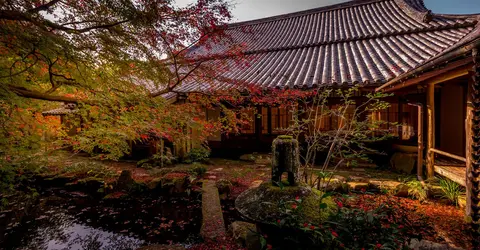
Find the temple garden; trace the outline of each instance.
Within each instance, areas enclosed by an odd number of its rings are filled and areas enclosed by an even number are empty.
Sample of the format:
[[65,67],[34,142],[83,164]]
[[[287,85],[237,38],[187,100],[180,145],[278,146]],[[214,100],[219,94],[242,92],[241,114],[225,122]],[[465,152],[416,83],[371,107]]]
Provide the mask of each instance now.
[[414,248],[445,249],[449,247],[470,248],[469,228],[464,216],[464,194],[459,186],[443,179],[423,183],[415,180],[415,176],[375,166],[341,167],[335,170],[317,174],[322,182],[320,189],[306,185],[298,154],[298,144],[290,137],[283,136],[276,139],[273,153],[243,155],[238,159],[210,158],[187,164],[178,163],[161,168],[147,165],[140,167],[133,161],[95,161],[85,156],[59,152],[49,157],[44,166],[34,172],[24,169],[22,180],[17,184],[15,193],[3,195],[0,216],[3,236],[0,241],[5,249],[29,249],[35,246],[44,249],[138,249],[357,249],[397,249],[403,245]]

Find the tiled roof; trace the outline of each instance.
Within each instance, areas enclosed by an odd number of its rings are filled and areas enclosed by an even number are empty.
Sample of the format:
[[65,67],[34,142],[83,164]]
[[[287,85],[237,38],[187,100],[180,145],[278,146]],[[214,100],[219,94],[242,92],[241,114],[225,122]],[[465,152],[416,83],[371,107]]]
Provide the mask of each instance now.
[[[236,64],[234,58],[226,59],[221,63],[217,60],[210,61],[222,72],[222,81],[217,80],[213,83],[204,83],[193,80],[184,83],[177,90],[185,91],[226,88],[231,88],[237,81],[265,88],[307,88],[319,86],[341,85],[358,83],[377,86],[405,73],[458,44],[463,38],[479,29],[477,15],[458,16],[432,14],[424,5],[422,0],[357,0],[350,2],[284,15],[239,23],[231,24],[225,32],[235,44],[243,44],[244,60],[248,62],[248,66]],[[228,49],[227,45],[216,42],[211,44],[211,50],[204,46],[195,48],[190,51],[191,56],[205,56],[221,54]]]

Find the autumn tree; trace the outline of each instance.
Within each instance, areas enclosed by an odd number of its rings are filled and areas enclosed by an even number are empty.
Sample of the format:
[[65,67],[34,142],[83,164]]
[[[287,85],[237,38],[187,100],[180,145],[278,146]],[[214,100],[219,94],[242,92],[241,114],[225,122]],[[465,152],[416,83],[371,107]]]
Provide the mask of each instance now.
[[[200,46],[211,37],[227,37],[223,33],[224,24],[230,20],[229,4],[223,0],[200,0],[185,7],[177,7],[173,0],[144,0],[140,1],[126,0],[6,0],[0,2],[0,118],[1,130],[0,151],[3,160],[22,156],[21,152],[30,153],[42,147],[40,138],[42,130],[51,129],[52,124],[38,115],[40,111],[50,108],[56,108],[62,102],[76,104],[79,111],[75,114],[82,122],[81,131],[72,137],[66,137],[56,146],[69,145],[83,151],[92,152],[94,148],[102,148],[103,157],[116,159],[129,151],[127,140],[142,140],[150,136],[173,138],[187,135],[182,131],[186,127],[196,127],[207,134],[219,127],[215,124],[208,124],[195,118],[199,113],[198,107],[188,104],[171,106],[165,96],[175,94],[178,86],[193,76],[198,80],[215,78],[216,72],[208,62],[211,58],[192,58],[188,52],[193,46]],[[230,53],[237,53],[237,48],[233,45],[220,56],[226,56]],[[222,39],[227,44],[229,39]]]

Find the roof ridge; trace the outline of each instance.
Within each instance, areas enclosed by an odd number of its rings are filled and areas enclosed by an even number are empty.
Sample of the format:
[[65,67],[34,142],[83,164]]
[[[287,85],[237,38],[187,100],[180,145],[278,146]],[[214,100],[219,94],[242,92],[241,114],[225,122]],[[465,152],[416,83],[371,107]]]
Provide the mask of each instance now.
[[427,9],[425,5],[423,0],[394,0],[395,3],[409,16],[420,22],[422,22],[427,23],[431,21],[433,17],[432,12],[431,10]]
[[300,11],[283,14],[267,17],[251,20],[232,23],[228,25],[228,29],[257,24],[287,19],[310,14],[314,13],[318,13],[336,10],[344,9],[373,3],[385,1],[389,0],[352,0],[337,4],[319,7]]

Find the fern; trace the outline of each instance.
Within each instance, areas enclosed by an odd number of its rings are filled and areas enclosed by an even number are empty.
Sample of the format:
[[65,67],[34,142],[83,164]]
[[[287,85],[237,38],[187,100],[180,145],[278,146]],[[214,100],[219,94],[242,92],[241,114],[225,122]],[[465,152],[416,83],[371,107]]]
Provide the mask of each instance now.
[[442,197],[447,199],[457,206],[459,201],[460,196],[464,194],[462,187],[457,183],[451,180],[444,178],[439,179],[439,184],[443,193]]
[[408,194],[414,198],[419,200],[420,201],[425,201],[427,198],[427,190],[420,181],[414,180],[407,182],[406,184],[408,188]]

